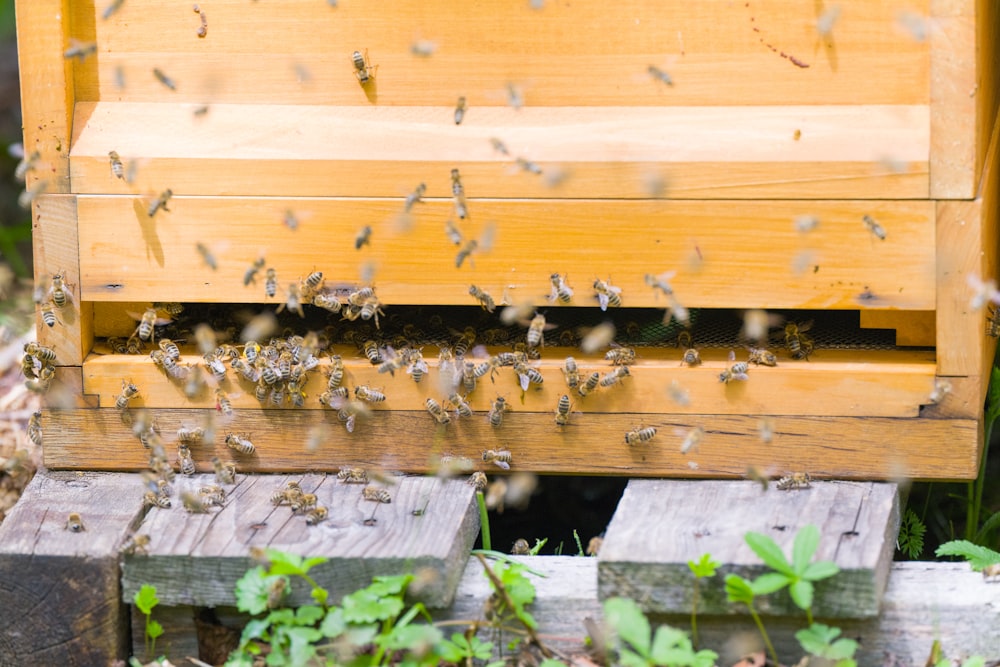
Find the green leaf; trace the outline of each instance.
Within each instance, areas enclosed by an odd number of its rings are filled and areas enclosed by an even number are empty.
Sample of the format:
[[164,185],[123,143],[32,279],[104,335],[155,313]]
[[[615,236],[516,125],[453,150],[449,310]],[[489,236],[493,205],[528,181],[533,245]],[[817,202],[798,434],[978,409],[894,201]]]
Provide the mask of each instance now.
[[695,654],[695,658],[692,664],[692,667],[713,667],[718,663],[719,656],[715,651],[704,649],[699,651]]
[[539,667],[566,667],[566,664],[564,662],[550,658],[547,658],[539,664]]
[[164,631],[163,627],[158,621],[154,620],[150,620],[146,628],[146,633],[149,638],[154,640],[162,635]]
[[322,606],[326,606],[329,596],[328,590],[318,586],[314,586],[310,592],[310,595],[316,603]]
[[329,610],[319,627],[320,632],[327,638],[334,638],[340,636],[347,628],[347,623],[344,618],[343,609],[335,607]]
[[688,561],[688,565],[695,577],[700,579],[714,576],[718,567],[720,567],[721,563],[712,559],[710,554],[705,552],[697,562],[693,561]]
[[986,661],[984,657],[979,655],[971,656],[963,662],[961,667],[984,667]]
[[813,600],[814,590],[813,584],[809,581],[803,579],[799,579],[791,583],[789,587],[789,593],[794,603],[801,609],[806,610],[811,608]]
[[745,541],[764,563],[774,570],[791,576],[795,573],[780,548],[774,540],[768,536],[760,533],[753,532],[749,532],[744,535]]
[[603,606],[605,622],[618,638],[628,643],[643,657],[649,657],[650,652],[651,630],[648,620],[636,602],[628,598],[614,597],[605,601]]
[[390,650],[406,650],[418,656],[426,655],[433,649],[434,645],[441,641],[443,635],[439,629],[431,625],[421,624],[413,624],[401,627],[395,627],[385,639],[384,646]]
[[824,653],[829,644],[841,634],[840,628],[833,628],[820,623],[813,623],[810,627],[797,631],[794,635],[804,650],[808,653],[820,657],[824,657]]
[[396,617],[402,610],[404,606],[403,600],[397,596],[390,596],[384,597],[372,591],[372,586],[344,596],[342,600],[342,607],[345,620],[351,623],[365,623],[381,621]]
[[618,663],[619,664],[625,667],[649,667],[649,662],[647,658],[639,655],[630,650],[623,648],[619,650]]
[[253,614],[262,613],[268,609],[268,595],[270,587],[278,577],[268,575],[262,566],[257,566],[247,571],[237,582],[235,590],[238,610]]
[[377,576],[373,578],[373,583],[367,588],[377,595],[401,595],[405,590],[407,586],[414,576],[406,573],[405,575],[385,576]]
[[438,644],[437,651],[443,661],[457,663],[462,661],[466,658],[472,656],[472,649],[468,640],[465,636],[459,633],[454,633],[450,639],[444,639]]
[[1000,510],[990,515],[990,517],[984,522],[982,527],[976,534],[974,542],[978,544],[983,544],[991,532],[1000,526]]
[[730,602],[739,603],[743,603],[749,606],[753,605],[754,596],[754,592],[749,582],[741,576],[734,574],[728,574],[725,579],[725,587],[727,598]]
[[820,541],[820,531],[815,525],[809,524],[799,530],[794,539],[792,554],[792,567],[796,573],[801,573],[805,570],[816,551]]
[[832,561],[817,561],[808,565],[803,573],[801,573],[801,578],[805,580],[814,582],[834,576],[840,571],[839,567]]
[[1000,553],[965,540],[954,540],[941,544],[934,553],[939,557],[946,556],[958,556],[966,559],[974,571],[981,571],[985,566],[1000,563]]
[[789,585],[794,580],[787,575],[776,572],[768,572],[761,575],[751,582],[749,582],[755,596],[763,596],[777,591]]
[[919,517],[911,508],[907,508],[903,515],[897,540],[897,548],[908,557],[912,559],[918,558],[922,553],[924,545],[924,536],[926,532],[926,527]]
[[148,616],[159,602],[155,586],[148,584],[144,584],[135,594],[133,598],[135,605],[143,614]]
[[690,641],[685,633],[673,627],[664,625],[659,627],[655,632],[649,656],[652,662],[659,665],[690,664],[694,656],[693,648]]
[[306,605],[298,608],[296,611],[296,624],[305,626],[310,625],[315,625],[316,622],[323,618],[325,613],[324,610],[318,607],[310,605]]
[[857,641],[849,638],[841,638],[832,643],[826,657],[830,659],[841,660],[853,659],[859,645]]
[[246,645],[250,641],[264,637],[270,625],[269,621],[265,619],[251,619],[246,624],[243,629],[241,636],[241,647]]
[[320,632],[314,628],[302,627],[287,627],[286,632],[289,642],[289,651],[288,655],[291,665],[300,666],[304,666],[308,664],[316,654],[316,649],[313,643],[320,639],[322,636]]

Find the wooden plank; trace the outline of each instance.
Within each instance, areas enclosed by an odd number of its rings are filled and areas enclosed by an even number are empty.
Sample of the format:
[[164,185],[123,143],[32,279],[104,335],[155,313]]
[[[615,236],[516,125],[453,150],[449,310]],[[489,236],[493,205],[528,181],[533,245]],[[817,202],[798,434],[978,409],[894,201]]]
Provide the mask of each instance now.
[[861,327],[879,329],[890,328],[896,331],[895,345],[902,346],[934,347],[936,335],[936,320],[934,311],[903,311],[863,310],[859,313]]
[[[164,632],[156,641],[157,654],[172,656],[175,664],[184,657],[199,657],[199,643],[195,619],[198,609],[188,606],[165,606],[161,604],[154,609],[154,619],[164,628]],[[134,655],[143,657],[146,639],[145,632],[146,617],[135,607],[131,605],[131,639]],[[123,601],[129,603],[130,598]],[[187,662],[179,662],[183,665]],[[220,664],[214,662],[208,664]]]
[[[135,0],[106,22],[97,17],[104,7],[81,2],[73,6],[73,27],[81,39],[98,41],[100,55],[77,66],[78,99],[164,100],[247,103],[279,99],[295,104],[443,104],[465,93],[472,105],[503,105],[507,82],[521,84],[526,105],[557,106],[585,103],[599,105],[727,104],[736,99],[752,105],[782,104],[911,103],[928,99],[928,44],[909,39],[892,29],[900,8],[927,14],[927,2],[845,0],[833,37],[824,45],[817,34],[815,9],[790,0],[742,3],[724,7],[693,8],[681,1],[624,0],[613,8],[594,0],[536,10],[495,0],[459,7],[442,0],[398,3],[390,10],[345,5],[334,10],[307,0],[248,7],[237,0],[215,0],[210,8],[207,38],[196,38],[198,21],[188,8]],[[360,89],[349,58],[356,49],[367,50],[378,74],[370,91]],[[668,69],[676,85],[668,88],[647,74],[650,63]],[[438,49],[428,58],[415,57],[410,50],[418,38],[433,42]],[[175,91],[165,89],[149,73],[159,66],[177,82]],[[262,33],[272,46],[265,55],[257,49]],[[120,88],[114,75],[117,67],[124,68],[125,86]],[[786,52],[808,67],[793,66]],[[610,35],[606,28],[610,23],[622,28]],[[253,68],[246,67],[248,53],[253,53]],[[908,71],[905,82],[893,72]]]
[[[472,219],[459,225],[466,239],[483,239],[487,229],[495,229],[493,249],[477,253],[456,269],[457,247],[447,241],[443,226],[453,209],[451,201],[439,200],[419,206],[410,232],[392,231],[403,201],[343,199],[174,198],[170,212],[150,219],[140,198],[81,196],[78,200],[82,298],[88,301],[167,301],[254,302],[266,299],[261,285],[243,287],[244,272],[263,253],[283,286],[318,269],[324,272],[328,286],[355,290],[362,263],[374,263],[380,299],[386,304],[470,304],[470,282],[501,296],[505,288],[513,301],[529,299],[539,303],[551,292],[551,272],[578,272],[576,305],[597,305],[589,286],[593,276],[612,276],[626,306],[666,307],[665,299],[645,283],[645,274],[677,271],[671,282],[677,298],[689,308],[793,308],[934,310],[934,211],[932,202],[693,202],[659,201],[469,200]],[[804,213],[820,216],[821,226],[806,235],[796,231],[793,220]],[[872,215],[888,232],[883,242],[864,229],[863,215]],[[355,252],[354,237],[364,224],[373,227],[371,246]],[[280,223],[289,207],[305,218],[295,233]],[[210,271],[196,247],[201,242],[214,254],[218,269]],[[628,234],[607,222],[628,219]],[[451,183],[443,171],[437,188]]]
[[[460,168],[468,196],[482,197],[731,198],[918,198],[927,196],[928,119],[926,106],[646,107],[484,108],[456,127],[453,106],[377,108],[362,115],[351,106],[213,105],[208,115],[194,115],[197,104],[79,103],[72,155],[73,185],[75,193],[145,193],[171,187],[176,195],[370,196],[402,198],[421,181],[427,181],[429,196],[450,196],[450,168]],[[109,149],[137,165],[134,184],[113,177],[109,169]],[[526,173],[513,162],[519,156],[532,160],[545,172],[541,177]],[[494,149],[491,139],[500,138],[511,152],[508,157]],[[662,179],[662,190],[652,183]]]
[[[491,429],[484,416],[439,428],[426,412],[379,411],[348,435],[332,413],[315,411],[235,411],[232,421],[218,425],[216,442],[191,448],[201,471],[213,455],[236,459],[242,472],[303,472],[361,466],[420,473],[436,469],[435,459],[440,454],[480,461],[484,449],[511,451],[513,469],[548,474],[663,476],[698,478],[741,477],[751,464],[776,474],[805,470],[816,476],[843,479],[972,479],[977,473],[978,423],[974,420],[808,417],[774,417],[774,440],[770,445],[760,442],[760,416],[691,415],[656,419],[648,415],[621,413],[573,415],[570,425],[559,431],[548,414],[510,413],[501,429]],[[136,470],[148,465],[148,456],[114,410],[63,410],[46,415],[45,465],[54,468]],[[167,448],[172,450],[173,433],[180,425],[199,425],[206,412],[194,410],[156,410]],[[249,433],[259,446],[254,457],[237,456],[222,444],[222,435],[229,430]],[[626,447],[624,433],[640,424],[656,426],[660,433],[646,445]],[[678,451],[687,433],[698,425],[706,432],[697,452],[686,456]],[[312,451],[306,445],[318,438],[319,442]]]
[[52,193],[66,193],[70,191],[69,172],[69,149],[72,133],[74,89],[70,63],[62,56],[68,41],[70,0],[21,0],[15,3],[20,81],[20,96],[22,109],[25,155],[39,152],[39,158],[34,169],[27,174],[26,185],[31,190],[45,180],[44,191]]
[[[899,503],[896,485],[832,481],[813,483],[812,488],[785,492],[773,487],[762,493],[760,485],[749,481],[721,481],[631,480],[610,523],[600,553],[598,580],[600,598],[623,596],[637,600],[646,611],[679,614],[691,611],[693,587],[688,562],[707,552],[722,565],[713,586],[702,590],[698,606],[706,615],[734,613],[734,606],[726,602],[722,579],[730,572],[751,579],[768,570],[741,539],[748,530],[762,533],[772,538],[789,555],[794,535],[805,525],[815,525],[822,535],[814,560],[833,560],[841,570],[835,578],[817,583],[812,612],[822,618],[861,618],[877,616],[899,526]],[[786,592],[761,599],[756,608],[765,615],[793,615],[798,611]]]
[[99,396],[88,394],[84,391],[83,377],[81,367],[56,367],[56,375],[50,387],[44,395],[44,406],[43,413],[51,409],[94,408],[99,408]]
[[[118,547],[124,535],[141,514],[141,490],[138,475],[85,473],[38,473],[0,527],[0,659],[5,664],[44,664],[89,665],[107,664],[128,654],[127,609],[122,603],[118,575]],[[65,529],[70,512],[79,512],[86,531],[74,533]]]
[[[164,536],[150,545],[149,555],[127,556],[122,568],[122,594],[126,600],[144,583],[156,584],[158,595],[165,605],[189,604],[210,606],[235,604],[235,582],[252,564],[248,551],[254,547],[270,547],[303,555],[327,557],[330,561],[313,569],[314,575],[326,583],[333,600],[370,582],[372,576],[408,571],[429,573],[430,582],[418,598],[432,608],[450,604],[479,526],[473,488],[462,480],[443,480],[435,478],[399,478],[390,489],[392,503],[382,505],[362,500],[360,486],[337,483],[336,478],[319,475],[284,477],[240,475],[225,507],[209,514],[188,514],[177,501],[171,509],[151,511],[139,529],[151,535]],[[294,516],[287,506],[276,507],[268,500],[274,491],[284,487],[286,479],[298,479],[304,491],[316,493],[320,504],[329,509],[329,519],[315,526],[306,525],[304,516]],[[195,489],[215,478],[204,475],[175,480],[176,490]],[[307,589],[294,586],[290,604],[301,604],[310,600]],[[374,515],[376,525],[364,525]],[[413,515],[414,510],[424,510],[420,516]]]
[[51,285],[51,276],[62,273],[72,300],[64,309],[55,309],[57,320],[56,325],[50,328],[43,323],[39,311],[36,317],[36,327],[39,343],[56,350],[58,364],[80,366],[85,355],[93,347],[93,322],[92,305],[81,300],[79,243],[78,239],[76,197],[44,195],[35,203],[32,236],[34,259],[33,265],[36,285],[44,285],[47,290]]

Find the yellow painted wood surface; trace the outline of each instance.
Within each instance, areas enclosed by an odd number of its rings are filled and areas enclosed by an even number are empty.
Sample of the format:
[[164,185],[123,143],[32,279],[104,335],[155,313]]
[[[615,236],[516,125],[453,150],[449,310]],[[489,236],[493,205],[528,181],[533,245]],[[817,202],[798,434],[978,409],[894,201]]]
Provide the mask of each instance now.
[[[453,106],[385,107],[214,104],[204,115],[195,115],[198,104],[78,103],[71,165],[75,193],[139,193],[171,187],[176,194],[272,196],[404,196],[421,181],[427,181],[429,196],[450,195],[450,181],[435,183],[434,174],[460,168],[467,195],[484,197],[767,198],[914,198],[928,195],[928,107],[924,105],[839,106],[597,107],[482,108],[455,126]],[[111,149],[136,165],[132,187],[110,174],[108,155]],[[540,177],[517,168],[516,156],[535,162],[544,172]],[[500,139],[510,152],[507,157],[493,148],[492,138]]]
[[934,311],[897,311],[875,310],[863,310],[859,312],[861,328],[894,329],[896,333],[895,345],[902,346],[935,347],[936,320]]
[[[460,4],[439,0],[378,6],[344,3],[335,9],[310,0],[248,5],[240,0],[217,0],[201,4],[208,18],[208,34],[201,40],[195,33],[201,21],[188,4],[131,0],[112,17],[102,21],[103,3],[75,2],[72,9],[73,32],[80,40],[96,40],[99,53],[75,68],[79,100],[251,102],[283,100],[297,104],[369,104],[349,62],[353,50],[367,51],[377,71],[372,93],[380,105],[449,104],[464,94],[472,107],[504,104],[506,83],[521,85],[526,106],[728,104],[738,99],[751,104],[847,104],[925,102],[928,95],[929,47],[895,26],[902,9],[927,15],[928,0],[841,0],[842,12],[831,34],[824,41],[815,27],[821,7],[789,0],[757,0],[721,5],[696,5],[680,0],[626,0],[612,5],[596,0],[560,5],[551,1],[540,11],[502,0]],[[649,64],[668,70],[675,83],[670,89],[647,74]],[[176,81],[176,92],[164,88],[150,73],[157,66]],[[415,57],[410,50],[419,39],[434,43],[431,57]],[[115,69],[123,67],[125,87],[118,88]]]
[[[543,305],[553,271],[570,275],[577,305],[597,305],[588,287],[596,277],[612,278],[626,306],[666,307],[666,300],[645,284],[644,275],[676,271],[672,283],[677,299],[690,308],[797,308],[934,310],[935,304],[934,267],[934,214],[931,202],[806,202],[540,201],[468,200],[470,219],[456,223],[466,239],[484,239],[489,227],[495,230],[492,250],[475,253],[456,269],[458,247],[447,241],[445,222],[454,210],[449,199],[417,205],[408,231],[398,226],[403,200],[174,198],[168,211],[148,219],[143,198],[80,196],[78,201],[82,292],[84,300],[257,302],[266,300],[262,285],[243,287],[244,272],[261,254],[276,271],[282,288],[316,270],[324,271],[328,285],[355,288],[364,264],[373,264],[379,297],[386,304],[471,304],[468,285],[475,284],[500,299],[506,289],[512,302],[530,300]],[[793,220],[804,213],[821,219],[817,230],[804,234],[795,230]],[[880,241],[865,229],[863,215],[872,215],[886,230],[887,238]],[[373,227],[370,247],[354,250],[354,238],[365,224]],[[195,247],[201,242],[214,254],[219,270],[210,270]],[[295,232],[282,225],[283,213],[291,207],[302,221]],[[434,187],[449,183],[447,172],[442,171]]]
[[[776,417],[774,442],[766,445],[759,440],[757,416],[694,415],[653,420],[642,414],[584,414],[560,431],[547,416],[512,412],[501,429],[492,429],[483,417],[440,429],[425,412],[380,412],[349,435],[332,414],[315,411],[238,410],[228,428],[220,425],[216,444],[191,447],[200,470],[211,471],[207,462],[213,455],[236,460],[240,472],[320,472],[350,465],[421,473],[435,468],[439,456],[467,457],[480,468],[483,450],[505,448],[512,452],[512,469],[548,473],[711,478],[743,476],[751,464],[776,475],[798,470],[838,479],[972,479],[976,475],[977,423],[973,420],[818,417]],[[45,411],[45,466],[52,468],[135,470],[148,466],[148,455],[114,410]],[[183,424],[196,425],[203,412],[195,410],[156,410],[168,452],[174,457],[172,432]],[[226,429],[252,433],[258,453],[248,458],[228,450],[220,440]],[[630,448],[624,442],[624,433],[642,420],[660,429],[650,442]],[[699,450],[684,456],[679,450],[685,432],[699,424],[707,431]],[[311,438],[318,443],[314,452],[305,448]]]
[[[669,348],[638,348],[641,357],[630,368],[631,375],[615,387],[600,387],[588,397],[573,396],[574,410],[583,413],[636,412],[650,414],[757,414],[916,417],[920,404],[928,403],[934,376],[934,352],[905,352],[822,350],[807,362],[782,359],[776,367],[751,368],[748,382],[721,383],[718,376],[729,364],[726,350],[702,350],[703,365],[692,368],[680,365],[681,350]],[[135,407],[166,408],[188,407],[215,408],[214,387],[207,387],[192,400],[184,394],[184,383],[169,380],[147,356],[111,355],[89,357],[84,366],[84,391],[100,396],[100,406],[113,408],[124,378],[132,380],[140,389],[140,396],[130,403]],[[596,370],[603,375],[613,369],[601,356],[582,355],[575,349],[548,348],[536,366],[545,380],[541,388],[530,387],[522,401],[517,377],[511,368],[500,368],[493,383],[484,375],[468,398],[473,409],[481,411],[482,420],[498,395],[505,396],[512,411],[554,414],[560,395],[571,394],[561,370],[566,354],[573,354],[584,378]],[[388,400],[371,407],[376,410],[423,410],[428,396],[442,402],[445,396],[436,358],[426,358],[430,371],[419,385],[404,372],[383,375],[354,347],[336,346],[335,351],[343,356],[346,372],[344,383],[349,386],[366,385],[385,394]],[[236,378],[231,370],[222,386],[236,408],[259,409],[253,384]],[[326,390],[325,363],[308,380],[306,408],[328,410],[318,403],[318,396]],[[690,405],[679,405],[669,397],[668,389],[674,380],[689,393]],[[192,354],[181,359],[195,365],[201,357]]]

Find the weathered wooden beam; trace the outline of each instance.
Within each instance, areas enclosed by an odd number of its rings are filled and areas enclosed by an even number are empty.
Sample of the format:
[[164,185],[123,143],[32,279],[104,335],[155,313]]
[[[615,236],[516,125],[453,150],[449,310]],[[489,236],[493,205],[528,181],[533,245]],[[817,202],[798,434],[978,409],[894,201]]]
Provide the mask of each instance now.
[[[66,473],[38,473],[0,527],[0,664],[105,665],[128,654],[127,605],[123,604],[119,582],[118,548],[129,529],[138,522],[142,513],[140,480],[136,474]],[[66,525],[71,512],[80,514],[85,530],[72,533]]]
[[[270,547],[303,555],[327,557],[329,561],[313,570],[313,575],[329,590],[333,599],[369,583],[372,576],[408,571],[427,575],[429,580],[420,599],[432,607],[446,606],[451,602],[469,551],[479,529],[473,489],[463,481],[421,477],[395,478],[396,483],[388,488],[393,500],[388,505],[362,500],[360,485],[340,484],[336,478],[323,475],[289,476],[240,476],[224,508],[205,514],[189,514],[175,498],[172,509],[155,509],[146,516],[140,530],[155,537],[146,555],[126,556],[122,570],[122,594],[126,600],[143,584],[154,584],[164,605],[234,605],[236,582],[252,564],[250,549]],[[291,478],[301,482],[302,490],[317,495],[319,504],[328,508],[329,518],[311,527],[303,514],[294,515],[288,506],[273,506],[269,497]],[[214,479],[208,476],[176,479],[177,490],[195,490]],[[293,586],[292,604],[309,600],[308,590]],[[365,525],[373,517],[374,525]]]
[[[722,578],[732,572],[751,579],[768,570],[742,539],[747,530],[771,536],[786,554],[790,554],[793,538],[804,525],[814,524],[823,536],[813,560],[831,560],[840,567],[840,575],[817,584],[813,613],[826,617],[869,617],[877,615],[893,553],[899,522],[899,505],[896,485],[834,481],[813,483],[811,488],[783,491],[773,485],[765,492],[754,482],[651,480],[631,480],[610,524],[600,553],[599,582],[601,597],[624,596],[638,600],[645,610],[658,613],[683,613],[692,607],[693,578],[687,563],[707,553],[722,564],[718,571],[723,575],[701,590],[699,606],[707,614],[730,614],[744,611],[727,603]],[[786,591],[760,600],[758,608],[765,615],[793,614],[796,609]]]

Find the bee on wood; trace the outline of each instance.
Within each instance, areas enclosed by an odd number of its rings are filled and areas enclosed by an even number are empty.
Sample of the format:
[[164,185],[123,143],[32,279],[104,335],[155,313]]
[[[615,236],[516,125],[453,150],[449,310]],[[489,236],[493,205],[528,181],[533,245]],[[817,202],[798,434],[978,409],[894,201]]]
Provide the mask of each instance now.
[[312,493],[301,493],[289,501],[290,508],[293,513],[304,512],[308,511],[317,505],[317,496]]
[[145,491],[143,498],[144,507],[156,507],[164,509],[168,509],[172,506],[169,497],[163,496],[151,491]]
[[682,356],[681,365],[686,365],[690,367],[700,365],[702,362],[699,351],[694,348],[687,348]]
[[492,296],[475,285],[471,285],[469,289],[469,294],[476,299],[484,310],[491,313],[495,311],[496,305]]
[[512,455],[510,451],[506,450],[495,450],[489,449],[482,452],[482,460],[486,463],[492,463],[498,467],[505,470],[509,470],[512,459]]
[[207,18],[205,12],[196,3],[193,8],[195,13],[199,14],[200,20],[200,25],[197,30],[196,33],[199,38],[203,38],[207,36]]
[[183,507],[188,513],[197,514],[201,514],[208,513],[209,506],[203,497],[198,494],[188,491],[184,491],[180,494]]
[[320,271],[313,271],[304,279],[300,281],[299,288],[299,292],[304,300],[308,300],[320,290],[324,287],[324,274]]
[[67,59],[77,58],[81,62],[88,56],[97,52],[97,46],[96,42],[82,42],[70,37],[70,46],[64,52],[64,57]]
[[211,459],[216,480],[219,484],[230,485],[235,484],[235,479],[237,470],[235,462],[229,461],[224,463],[216,456]]
[[813,344],[811,338],[805,335],[805,332],[810,330],[813,323],[811,321],[800,324],[793,322],[786,323],[784,333],[785,346],[793,359],[808,359],[809,354],[813,351]]
[[531,555],[531,549],[527,540],[523,538],[518,538],[513,544],[511,550],[511,555]]
[[81,532],[85,530],[85,527],[80,514],[76,512],[69,513],[69,515],[65,525],[65,529],[71,532]]
[[551,291],[548,297],[549,301],[557,301],[563,304],[569,304],[575,292],[566,283],[564,277],[557,273],[552,273],[550,277],[551,285]]
[[498,428],[502,425],[504,413],[510,408],[506,403],[506,398],[499,396],[492,402],[491,409],[488,414],[488,420],[492,427]]
[[[171,322],[171,319],[158,317],[156,308],[147,308],[138,319],[139,321],[135,332],[142,341],[154,341],[155,337],[155,326],[162,326]],[[134,319],[136,314],[129,313]]]
[[243,286],[248,286],[252,283],[256,284],[256,277],[260,270],[264,268],[265,261],[266,261],[264,257],[260,257],[251,264],[251,265],[245,272],[243,278]]
[[690,430],[686,435],[681,445],[680,450],[681,454],[686,454],[693,450],[697,450],[704,437],[705,432],[702,427],[698,426]]
[[545,316],[537,312],[529,324],[526,340],[528,347],[533,348],[544,346],[544,332],[548,327]]
[[176,84],[174,80],[166,75],[163,71],[158,68],[154,68],[152,71],[155,78],[163,85],[172,91],[176,91]]
[[595,371],[582,383],[577,388],[577,392],[581,397],[585,397],[589,394],[596,390],[599,385],[601,378],[599,372]]
[[863,216],[863,221],[867,229],[877,238],[884,241],[887,236],[885,229],[871,216],[867,214]]
[[165,338],[161,338],[158,344],[159,348],[163,351],[166,356],[174,360],[179,360],[181,355],[179,348],[173,340]]
[[425,408],[435,419],[440,424],[449,424],[451,420],[449,415],[435,399],[428,397],[425,402]]
[[56,360],[56,352],[51,348],[41,345],[36,342],[29,342],[24,345],[24,352],[33,357],[43,364],[53,364]]
[[558,400],[554,419],[556,424],[560,426],[564,426],[569,424],[571,407],[572,407],[570,398],[567,394],[563,394]]
[[367,472],[364,468],[344,468],[338,471],[337,478],[340,482],[350,484],[361,483],[366,484],[369,482]]
[[44,324],[50,328],[54,327],[57,320],[53,305],[51,301],[45,301],[39,305],[41,318]]
[[457,101],[454,113],[454,121],[456,125],[461,124],[467,110],[467,104],[465,96],[460,96]]
[[42,414],[40,410],[34,412],[30,417],[28,422],[26,431],[28,439],[37,446],[42,446],[42,431],[41,420]]
[[173,358],[169,357],[161,350],[154,350],[149,354],[152,360],[166,375],[172,379],[181,379],[187,376],[190,372],[188,367],[179,365]]
[[471,474],[467,481],[468,484],[472,486],[478,491],[482,492],[487,488],[488,482],[486,474],[480,471],[476,471]]
[[151,540],[149,535],[145,534],[136,534],[128,538],[119,549],[119,553],[129,555],[136,555],[140,553],[148,556],[148,548]]
[[355,387],[354,394],[358,400],[374,403],[384,402],[386,398],[385,394],[377,390],[372,389],[366,385],[360,385]]
[[657,429],[654,427],[636,427],[625,433],[625,441],[627,445],[634,445],[643,442],[647,442],[653,438],[657,433]]
[[410,374],[415,383],[420,383],[424,376],[429,370],[427,363],[423,360],[422,353],[418,349],[412,349],[409,355],[409,365],[406,372]]
[[119,179],[125,181],[125,172],[124,165],[118,153],[112,150],[108,154],[110,163],[110,167],[113,175]]
[[196,465],[193,459],[188,445],[180,443],[177,450],[178,456],[178,464],[181,474],[189,476],[195,474],[196,470]]
[[995,338],[1000,337],[1000,310],[994,305],[990,303],[986,325],[986,334]]
[[391,496],[388,490],[383,488],[372,486],[366,486],[362,491],[362,496],[364,500],[387,504],[391,502]]
[[373,340],[366,340],[363,344],[363,352],[372,365],[380,365],[383,361],[382,353],[377,342]]
[[238,435],[230,432],[225,438],[225,444],[230,448],[244,455],[251,455],[255,453],[256,449],[255,445],[251,442],[247,436],[243,435]]
[[612,371],[603,376],[600,380],[600,386],[605,387],[611,387],[621,382],[626,377],[630,376],[629,366],[625,365],[618,366]]
[[221,486],[214,484],[200,487],[198,493],[203,503],[207,506],[216,506],[221,507],[225,505],[226,492]]
[[457,393],[453,393],[448,397],[447,401],[456,412],[459,417],[472,417],[474,413],[471,407],[465,399],[465,398]]
[[38,372],[37,379],[28,379],[25,383],[26,388],[35,393],[42,394],[46,393],[50,387],[55,375],[55,370],[53,366],[43,366]]
[[170,212],[167,205],[173,194],[171,189],[168,188],[161,192],[161,194],[148,205],[147,215],[151,218],[153,218],[159,210]]
[[328,509],[323,506],[317,505],[307,512],[305,521],[307,525],[312,526],[317,524],[327,519],[328,517]]
[[299,482],[293,480],[288,480],[284,488],[276,490],[270,497],[271,503],[276,506],[284,504],[289,504],[303,494]]
[[228,395],[222,388],[216,388],[216,409],[220,411],[225,417],[232,417],[233,413],[233,409]]
[[529,384],[533,384],[540,385],[544,383],[544,378],[537,369],[529,366],[521,360],[514,364],[514,371],[518,378],[522,391],[527,391]]
[[277,280],[275,268],[269,268],[266,270],[265,285],[265,297],[272,298],[276,296],[277,288]]
[[613,347],[605,354],[605,359],[609,361],[616,366],[625,366],[634,363],[636,356],[636,351],[632,348],[619,346],[612,343]]
[[664,70],[652,64],[646,69],[652,78],[668,86],[673,86],[673,81],[671,76]]
[[520,110],[524,104],[524,99],[521,87],[511,82],[506,83],[506,98],[508,106],[516,110]]
[[748,374],[749,366],[748,362],[735,362],[735,352],[730,351],[729,356],[729,365],[719,376],[719,381],[725,384],[728,384],[733,381],[744,381],[748,380]]
[[775,354],[764,348],[757,348],[751,347],[749,350],[749,354],[748,363],[753,363],[756,365],[762,365],[770,367],[773,367],[777,365],[777,358]]
[[129,401],[138,395],[139,391],[138,387],[130,381],[122,380],[122,388],[120,394],[116,399],[115,406],[120,412],[125,412],[128,408]]
[[580,382],[580,373],[575,359],[571,356],[567,356],[562,369],[567,385],[571,389],[576,389]]
[[606,311],[609,307],[620,307],[622,304],[621,295],[622,289],[612,285],[608,282],[596,278],[593,284],[594,289],[602,311]]
[[415,204],[421,201],[426,191],[426,184],[422,182],[404,199],[404,212],[409,213]]
[[363,54],[359,51],[353,51],[351,58],[354,69],[354,73],[361,85],[365,86],[374,80],[377,67],[370,64],[367,48]]
[[807,472],[797,472],[780,478],[775,485],[778,490],[794,490],[811,488],[811,475]]
[[342,304],[338,298],[334,295],[321,293],[322,294],[317,294],[312,297],[312,304],[316,306],[324,309],[332,313],[336,313],[340,312],[342,308]]
[[952,391],[952,384],[946,380],[939,379],[935,379],[934,386],[928,398],[929,402],[932,404],[938,404]]

